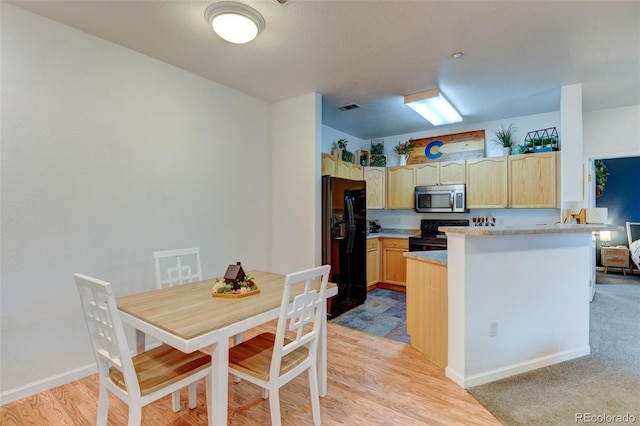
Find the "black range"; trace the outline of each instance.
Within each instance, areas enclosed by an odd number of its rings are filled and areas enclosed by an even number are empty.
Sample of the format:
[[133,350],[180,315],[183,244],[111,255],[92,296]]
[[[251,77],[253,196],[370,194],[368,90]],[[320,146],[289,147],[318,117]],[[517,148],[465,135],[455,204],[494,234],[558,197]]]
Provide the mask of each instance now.
[[409,251],[447,250],[447,238],[444,232],[439,231],[438,228],[442,226],[469,226],[469,220],[458,219],[454,220],[446,219],[422,219],[420,225],[421,235],[413,236],[409,237]]

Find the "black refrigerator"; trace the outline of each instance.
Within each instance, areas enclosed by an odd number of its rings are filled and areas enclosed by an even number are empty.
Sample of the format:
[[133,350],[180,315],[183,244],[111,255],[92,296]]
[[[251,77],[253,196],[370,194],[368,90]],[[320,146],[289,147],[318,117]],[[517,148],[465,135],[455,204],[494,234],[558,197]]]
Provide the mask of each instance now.
[[338,294],[330,299],[328,305],[328,318],[333,318],[364,302],[367,295],[366,240],[366,182],[332,177],[323,175],[322,180],[322,264],[331,264],[331,273],[328,281],[338,284]]

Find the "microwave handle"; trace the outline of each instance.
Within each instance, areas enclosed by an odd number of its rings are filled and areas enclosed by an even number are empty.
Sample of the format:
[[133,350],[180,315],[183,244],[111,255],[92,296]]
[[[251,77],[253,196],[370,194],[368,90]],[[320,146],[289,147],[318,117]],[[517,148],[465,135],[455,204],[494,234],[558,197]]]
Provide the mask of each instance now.
[[450,194],[450,210],[453,211],[454,211],[455,195],[454,191],[451,191]]

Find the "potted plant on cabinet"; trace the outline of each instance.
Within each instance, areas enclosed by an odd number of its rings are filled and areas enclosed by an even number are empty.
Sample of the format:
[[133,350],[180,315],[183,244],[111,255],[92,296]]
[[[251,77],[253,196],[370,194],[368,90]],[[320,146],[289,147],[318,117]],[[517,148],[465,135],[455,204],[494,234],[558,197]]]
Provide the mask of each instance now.
[[608,178],[610,174],[606,166],[602,160],[595,160],[594,163],[596,183],[596,187],[595,189],[596,193],[596,197],[601,196]]
[[407,160],[409,151],[413,149],[415,146],[411,138],[407,142],[403,143],[399,142],[397,146],[394,147],[394,151],[398,154],[400,158],[399,165],[406,165]]
[[501,127],[495,134],[495,139],[493,139],[493,142],[503,147],[503,155],[509,155],[511,151],[511,148],[515,141],[515,133],[517,129],[512,123],[506,127],[503,124]]
[[351,163],[353,159],[353,153],[347,150],[347,148],[348,140],[344,139],[341,139],[336,142],[337,148],[336,152],[338,159],[339,160],[340,160]]

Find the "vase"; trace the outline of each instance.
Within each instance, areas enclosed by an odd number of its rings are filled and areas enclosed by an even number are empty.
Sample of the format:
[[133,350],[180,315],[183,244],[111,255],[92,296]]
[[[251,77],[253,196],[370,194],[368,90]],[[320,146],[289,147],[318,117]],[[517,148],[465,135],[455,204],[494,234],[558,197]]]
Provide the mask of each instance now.
[[408,155],[406,154],[399,154],[399,165],[403,166],[406,165],[407,165],[407,161]]
[[506,156],[510,155],[511,153],[511,147],[503,147],[503,155]]

